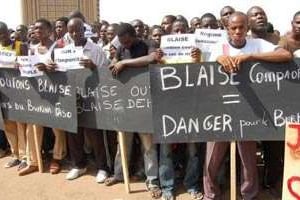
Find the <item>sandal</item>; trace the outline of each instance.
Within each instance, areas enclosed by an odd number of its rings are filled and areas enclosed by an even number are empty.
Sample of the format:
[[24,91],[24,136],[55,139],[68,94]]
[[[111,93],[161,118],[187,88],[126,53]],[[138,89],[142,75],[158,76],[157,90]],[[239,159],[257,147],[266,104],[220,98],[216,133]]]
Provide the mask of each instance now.
[[50,164],[50,173],[53,174],[58,174],[60,172],[61,168],[59,163],[58,160],[55,160],[53,159]]
[[111,186],[116,184],[122,181],[120,180],[119,180],[114,177],[111,177],[107,178],[104,182],[104,184],[107,186]]
[[153,187],[149,188],[149,190],[150,194],[153,199],[157,199],[161,197],[162,193],[161,189],[158,187]]

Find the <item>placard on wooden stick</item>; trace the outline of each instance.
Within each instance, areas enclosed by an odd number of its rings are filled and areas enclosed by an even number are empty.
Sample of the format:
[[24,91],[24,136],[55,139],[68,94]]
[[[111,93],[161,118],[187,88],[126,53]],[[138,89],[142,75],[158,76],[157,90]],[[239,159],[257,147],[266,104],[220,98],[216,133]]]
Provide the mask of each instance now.
[[285,139],[285,150],[284,171],[283,187],[282,198],[284,200],[300,200],[300,123],[293,123],[289,124],[286,124]]

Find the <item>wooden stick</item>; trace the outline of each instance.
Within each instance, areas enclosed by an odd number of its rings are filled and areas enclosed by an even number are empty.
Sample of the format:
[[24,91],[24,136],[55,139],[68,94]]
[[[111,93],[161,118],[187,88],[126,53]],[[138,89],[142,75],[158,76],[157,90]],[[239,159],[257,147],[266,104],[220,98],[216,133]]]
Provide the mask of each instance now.
[[128,194],[130,193],[130,183],[129,179],[128,164],[127,153],[127,149],[125,141],[125,136],[124,132],[118,131],[119,143],[121,155],[122,166],[124,182],[125,186],[125,189]]
[[236,200],[236,142],[234,141],[232,141],[230,145],[230,168],[231,166],[230,173],[230,200]]
[[38,141],[37,128],[35,124],[32,124],[33,127],[34,141],[36,152],[37,159],[38,163],[39,172],[42,173],[43,173],[43,163],[41,154],[40,147]]

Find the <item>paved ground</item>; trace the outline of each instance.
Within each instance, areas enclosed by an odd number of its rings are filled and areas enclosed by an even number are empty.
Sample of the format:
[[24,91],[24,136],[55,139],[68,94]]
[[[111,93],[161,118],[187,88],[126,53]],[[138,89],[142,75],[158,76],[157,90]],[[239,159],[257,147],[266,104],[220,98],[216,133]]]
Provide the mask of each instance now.
[[[87,174],[75,180],[71,181],[64,180],[67,172],[67,168],[57,175],[51,175],[48,171],[48,165],[45,166],[45,173],[36,173],[22,177],[18,177],[16,169],[17,168],[5,169],[2,166],[10,159],[7,157],[0,159],[0,200],[144,200],[151,199],[146,190],[144,183],[133,183],[130,185],[132,190],[132,194],[126,194],[125,189],[123,184],[120,184],[110,187],[95,183],[95,176],[96,170],[90,167]],[[189,195],[186,194],[182,188],[181,188],[179,193],[176,200],[190,200]],[[265,194],[261,193],[259,199],[262,200],[272,200],[272,198]],[[229,200],[228,196],[225,200]]]

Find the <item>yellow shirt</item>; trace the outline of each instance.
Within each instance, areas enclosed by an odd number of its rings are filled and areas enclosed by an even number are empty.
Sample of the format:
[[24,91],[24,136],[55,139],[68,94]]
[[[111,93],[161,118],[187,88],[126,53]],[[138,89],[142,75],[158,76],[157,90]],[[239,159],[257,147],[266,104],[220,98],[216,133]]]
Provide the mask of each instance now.
[[7,46],[2,46],[0,43],[0,50],[2,50],[15,51],[17,56],[20,56],[21,54],[21,42],[19,41],[15,41],[15,42]]

